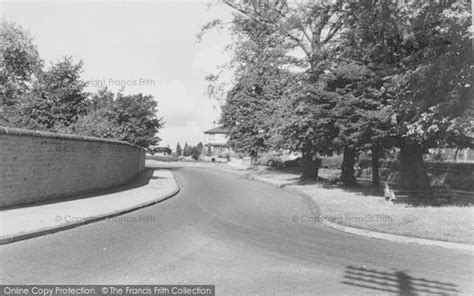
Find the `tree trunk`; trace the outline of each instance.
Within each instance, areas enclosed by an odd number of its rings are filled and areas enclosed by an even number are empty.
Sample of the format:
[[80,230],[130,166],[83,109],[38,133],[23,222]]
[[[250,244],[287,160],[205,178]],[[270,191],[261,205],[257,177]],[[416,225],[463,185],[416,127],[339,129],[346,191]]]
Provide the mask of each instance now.
[[454,158],[454,162],[459,162],[457,161],[459,150],[461,149],[457,148],[455,152]]
[[254,152],[256,151],[251,151],[249,154],[251,161],[251,165],[253,166],[257,165],[258,155],[258,151]]
[[404,143],[401,147],[399,158],[399,165],[397,185],[403,189],[412,190],[422,190],[429,189],[430,185],[429,181],[424,164],[423,159],[423,151],[421,145],[414,143]]
[[376,188],[379,188],[380,184],[379,165],[380,151],[380,147],[378,144],[374,144],[371,149],[372,151],[372,160],[371,164],[372,168],[372,186]]
[[356,180],[354,168],[355,163],[355,159],[356,153],[355,149],[349,147],[345,147],[344,150],[343,161],[341,169],[341,180],[344,186],[353,186],[357,184]]
[[317,161],[313,159],[313,155],[311,153],[307,152],[303,152],[301,165],[302,167],[302,172],[301,179],[304,180],[309,180],[313,181],[317,180],[318,176],[318,169],[319,169]]

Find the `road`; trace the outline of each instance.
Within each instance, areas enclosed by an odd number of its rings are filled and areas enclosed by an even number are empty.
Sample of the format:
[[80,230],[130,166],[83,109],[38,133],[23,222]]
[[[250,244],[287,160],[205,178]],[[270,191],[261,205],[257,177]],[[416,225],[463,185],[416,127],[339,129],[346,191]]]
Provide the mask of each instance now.
[[347,294],[354,295],[380,294],[397,295],[438,294],[474,294],[473,257],[471,253],[440,248],[390,242],[355,236],[331,229],[319,223],[302,222],[302,217],[313,217],[317,215],[316,209],[305,199],[265,184],[243,179],[233,175],[196,168],[177,168],[173,171],[181,187],[180,193],[164,202],[108,220],[45,236],[0,246],[0,283],[13,284],[215,284],[217,295],[236,294],[283,295]]

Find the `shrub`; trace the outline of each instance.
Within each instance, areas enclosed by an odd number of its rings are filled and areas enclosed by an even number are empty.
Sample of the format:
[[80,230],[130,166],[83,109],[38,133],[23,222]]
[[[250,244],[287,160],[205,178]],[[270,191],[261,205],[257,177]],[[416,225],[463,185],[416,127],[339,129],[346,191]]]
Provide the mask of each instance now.
[[342,165],[342,161],[343,159],[341,155],[337,155],[339,156],[330,156],[321,158],[321,168],[334,169],[340,169]]

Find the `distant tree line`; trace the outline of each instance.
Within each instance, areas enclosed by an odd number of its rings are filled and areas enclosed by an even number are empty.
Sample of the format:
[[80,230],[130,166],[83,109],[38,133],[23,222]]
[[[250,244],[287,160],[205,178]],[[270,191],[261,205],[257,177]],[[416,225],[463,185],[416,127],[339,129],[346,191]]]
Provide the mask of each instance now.
[[[341,180],[346,185],[355,185],[354,166],[358,152],[369,151],[372,156],[374,186],[379,186],[378,161],[384,148],[399,148],[399,185],[408,189],[422,189],[430,187],[423,161],[423,154],[433,147],[473,147],[473,101],[472,73],[473,65],[471,23],[471,6],[469,1],[410,1],[403,6],[394,1],[250,1],[222,0],[235,11],[230,27],[234,41],[230,46],[233,59],[219,72],[208,76],[210,95],[218,99],[223,97],[221,122],[231,129],[230,144],[233,149],[256,158],[259,152],[282,148],[302,153],[302,179],[317,179],[320,156],[343,153]],[[227,91],[219,75],[228,70],[233,70],[234,78]],[[206,25],[198,35],[199,39],[208,30],[224,26],[224,21],[217,19]]]
[[195,146],[190,146],[186,141],[183,149],[178,141],[175,152],[176,157],[187,157],[191,156],[193,159],[198,160],[200,156],[203,151],[204,147],[201,141]]
[[86,83],[80,77],[82,70],[83,62],[74,63],[71,57],[66,57],[46,68],[30,35],[13,22],[2,21],[0,25],[0,125],[8,127],[24,128],[45,131],[70,133],[82,135],[116,139],[126,141],[146,148],[157,143],[156,135],[163,126],[164,122],[157,116],[157,103],[152,96],[139,94],[133,95],[125,95],[120,92],[115,94],[105,88],[91,94],[85,91]]

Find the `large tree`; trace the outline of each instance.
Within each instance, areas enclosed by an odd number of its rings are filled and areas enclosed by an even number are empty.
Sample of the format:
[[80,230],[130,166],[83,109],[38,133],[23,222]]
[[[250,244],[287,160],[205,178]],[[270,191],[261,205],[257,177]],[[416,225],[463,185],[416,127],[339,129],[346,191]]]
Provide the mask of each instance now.
[[[292,69],[306,72],[303,79],[296,79],[310,90],[308,94],[299,91],[295,94],[289,94],[288,100],[292,99],[296,101],[284,104],[287,108],[297,106],[301,112],[307,114],[309,118],[305,118],[289,113],[295,109],[288,109],[280,114],[289,116],[283,122],[288,130],[278,129],[284,133],[280,139],[297,142],[284,143],[289,147],[297,147],[303,155],[303,166],[302,179],[315,179],[317,175],[317,153],[328,149],[326,138],[332,137],[332,130],[328,128],[327,133],[323,135],[322,126],[328,125],[328,119],[320,117],[325,111],[328,96],[322,89],[319,82],[320,77],[328,67],[331,55],[335,50],[334,40],[342,25],[342,18],[338,17],[343,11],[343,1],[314,1],[287,3],[287,1],[238,1],[224,0],[226,4],[250,19],[265,25],[271,30],[272,34],[276,34],[287,42],[282,44],[290,44],[293,50],[287,50],[291,47],[286,46],[285,52],[288,56],[297,57]],[[322,140],[308,138],[313,134],[317,134]],[[291,136],[293,133],[300,133],[305,136]],[[316,106],[323,100],[323,106]],[[324,146],[314,147],[315,143]],[[312,115],[307,112],[317,112]],[[300,119],[300,124],[296,121]]]
[[42,68],[42,61],[39,56],[37,49],[33,42],[32,37],[23,29],[14,23],[3,20],[0,24],[0,125],[15,126],[19,119],[18,109],[21,105],[23,100],[31,90],[32,82],[41,74]]
[[383,148],[394,144],[386,142],[391,110],[387,109],[390,105],[390,101],[383,96],[384,90],[384,81],[391,75],[401,70],[400,60],[405,49],[402,45],[402,32],[400,26],[399,6],[397,2],[364,0],[357,3],[351,3],[346,6],[345,13],[341,16],[343,24],[338,41],[340,59],[336,61],[335,71],[331,71],[332,78],[330,82],[334,87],[343,88],[344,96],[336,111],[339,117],[337,122],[341,132],[337,140],[338,144],[346,145],[341,175],[343,183],[350,184],[355,182],[353,166],[354,149],[370,149],[372,153],[372,179],[374,187],[379,185],[378,161]]
[[400,149],[398,185],[405,188],[415,190],[428,188],[429,184],[422,157],[428,148],[449,145],[461,147],[472,146],[472,120],[469,115],[473,95],[472,80],[473,59],[469,29],[471,16],[470,7],[466,2],[449,1],[441,3],[431,3],[413,4],[410,9],[403,13],[402,24],[406,25],[403,44],[405,49],[401,63],[403,70],[391,76],[387,83],[387,97],[391,100],[392,116],[392,128],[389,134]]
[[232,27],[233,38],[240,41],[234,45],[232,59],[229,66],[234,67],[235,84],[227,93],[225,102],[222,107],[221,122],[230,129],[229,145],[236,151],[249,155],[254,161],[258,156],[260,152],[268,150],[272,145],[271,139],[272,115],[277,107],[278,101],[282,94],[288,72],[281,68],[288,63],[284,44],[285,40],[273,32],[268,25],[242,15],[234,15]]
[[[220,122],[230,129],[229,143],[234,151],[251,156],[252,160],[256,159],[261,151],[267,150],[272,146],[271,137],[272,115],[277,106],[276,102],[281,97],[285,78],[288,74],[284,67],[288,65],[293,58],[288,57],[287,53],[294,45],[288,43],[286,39],[279,34],[272,25],[261,21],[245,13],[235,13],[229,27],[234,42],[226,48],[231,51],[232,57],[228,63],[222,66],[218,74],[208,75],[207,79],[210,83],[209,88],[209,95],[221,101],[224,97]],[[223,70],[234,73],[230,89],[227,83],[221,83],[219,77]],[[198,33],[200,39],[206,30],[222,25],[222,20],[213,20]],[[249,7],[245,4],[235,4],[245,10]]]
[[132,143],[145,148],[157,144],[158,140],[156,136],[160,129],[164,124],[163,120],[157,117],[157,103],[153,96],[140,94],[134,95],[124,95],[119,93],[114,103],[112,110],[114,119],[120,127],[119,130],[119,139],[125,141]]
[[89,98],[86,102],[86,114],[81,115],[74,124],[61,130],[61,132],[72,133],[103,138],[120,139],[120,126],[116,119],[115,112],[113,111],[115,94],[105,88],[104,89],[100,89]]
[[[352,168],[355,149],[370,148],[373,156],[374,184],[378,184],[378,154],[384,146],[400,148],[399,185],[409,189],[421,189],[429,187],[421,156],[428,148],[443,145],[455,145],[462,147],[472,145],[472,122],[470,118],[472,114],[472,75],[472,56],[469,37],[470,13],[468,4],[455,1],[443,1],[439,3],[428,3],[424,1],[413,1],[406,4],[390,1],[359,1],[353,4],[342,1],[309,1],[305,2],[269,1],[237,1],[225,0],[224,2],[251,21],[265,26],[271,34],[285,39],[285,47],[279,47],[289,56],[296,57],[297,62],[290,70],[298,69],[304,73],[296,75],[293,86],[285,87],[277,118],[281,124],[278,128],[280,142],[303,153],[303,178],[315,178],[316,155],[336,149],[346,151],[342,179],[350,183],[354,181]],[[251,84],[237,80],[232,96],[238,98]],[[242,134],[248,140],[253,137]]]
[[[408,189],[427,189],[429,184],[422,157],[428,148],[443,145],[455,145],[462,147],[470,145],[471,141],[467,136],[472,127],[467,115],[469,98],[472,98],[471,75],[472,55],[468,30],[470,23],[469,5],[456,1],[445,1],[438,3],[430,3],[417,1],[402,5],[388,1],[362,1],[349,5],[348,13],[344,16],[344,29],[342,34],[343,55],[361,63],[370,69],[375,75],[369,80],[384,81],[381,87],[376,87],[380,94],[380,112],[387,119],[374,134],[372,144],[373,157],[377,158],[377,153],[381,146],[394,146],[400,148],[398,185]],[[377,159],[373,159],[374,170],[377,166]]]
[[334,92],[327,91],[322,87],[316,84],[308,83],[308,79],[304,74],[295,78],[290,87],[287,88],[281,102],[280,107],[274,115],[274,131],[278,138],[278,142],[281,147],[294,151],[298,151],[302,152],[303,173],[301,178],[315,180],[318,176],[318,170],[320,163],[319,155],[326,155],[332,153],[333,141],[337,134],[334,118],[331,114],[336,102],[336,96]]
[[59,129],[70,126],[77,121],[80,116],[86,114],[86,104],[87,94],[84,89],[86,85],[80,76],[82,69],[82,62],[75,64],[70,57],[65,57],[55,64],[51,64],[50,68],[42,73],[34,84],[32,92],[28,94],[24,103],[19,110],[21,117],[21,122],[17,124],[21,127],[36,129],[56,131]]
[[[363,64],[349,59],[340,59],[335,61],[334,66],[328,71],[324,80],[326,83],[326,90],[331,91],[335,93],[336,103],[332,111],[337,132],[337,136],[333,142],[335,151],[343,151],[343,161],[341,169],[341,181],[346,186],[353,186],[356,182],[354,168],[356,155],[357,151],[363,149],[374,146],[375,138],[379,133],[385,119],[380,103],[379,97],[382,80],[377,78],[377,76],[370,68]],[[377,179],[373,183],[378,184]]]

